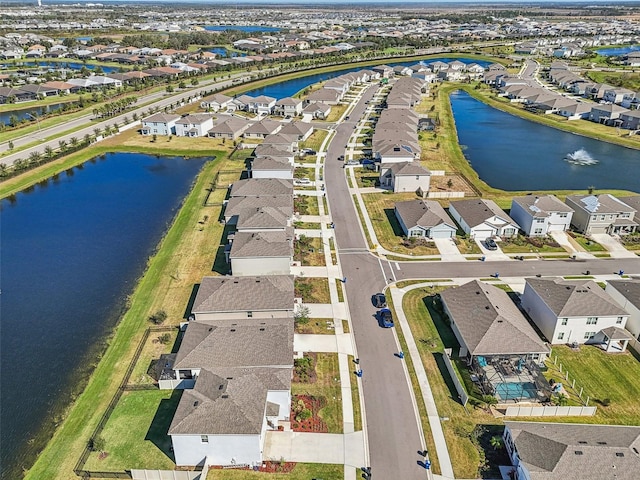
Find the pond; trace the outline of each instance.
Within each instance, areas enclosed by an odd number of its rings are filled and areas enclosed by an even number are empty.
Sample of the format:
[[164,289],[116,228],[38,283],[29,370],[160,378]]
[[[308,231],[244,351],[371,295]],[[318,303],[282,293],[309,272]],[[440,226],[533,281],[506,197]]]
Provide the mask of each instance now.
[[238,56],[242,57],[248,55],[244,52],[241,52],[231,51],[224,47],[215,47],[208,49],[209,52],[217,54],[220,57],[226,58],[227,57],[238,57]]
[[601,189],[624,189],[640,193],[640,151],[569,133],[511,115],[491,107],[475,99],[465,92],[457,91],[450,96],[459,142],[467,159],[483,181],[493,187],[510,191],[575,189],[584,190],[591,186]]
[[202,28],[208,31],[219,31],[236,30],[244,32],[279,32],[281,29],[277,27],[264,26],[258,25],[207,25]]
[[17,66],[23,65],[30,67],[41,67],[53,69],[62,69],[81,70],[84,66],[88,70],[92,71],[100,68],[106,74],[120,71],[120,67],[109,66],[103,65],[87,64],[80,62],[64,62],[42,61],[35,62],[23,62],[20,64],[13,64]]
[[126,296],[130,294],[154,250],[206,160],[160,157],[140,154],[116,153],[97,158],[0,203],[2,218],[2,261],[0,268],[2,283],[2,334],[0,338],[0,386],[3,392],[0,419],[2,480],[21,478],[21,468],[30,466],[36,453],[43,448],[53,431],[55,420],[69,403],[71,393],[86,376],[125,305]]
[[45,106],[33,107],[26,107],[20,108],[19,103],[15,109],[10,111],[0,112],[0,124],[4,124],[6,125],[10,124],[11,117],[14,116],[19,120],[25,120],[34,121],[33,116],[38,117],[55,111],[61,108],[65,104],[61,103],[56,103]]
[[621,47],[615,47],[596,50],[599,55],[606,56],[620,56],[625,55],[631,52],[640,51],[640,45],[629,45]]

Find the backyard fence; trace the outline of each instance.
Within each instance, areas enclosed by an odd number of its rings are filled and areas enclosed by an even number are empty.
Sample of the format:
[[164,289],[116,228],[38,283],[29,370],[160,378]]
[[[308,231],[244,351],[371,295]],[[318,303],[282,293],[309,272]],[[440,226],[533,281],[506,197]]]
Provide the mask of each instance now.
[[555,416],[591,416],[595,415],[597,409],[595,406],[591,407],[581,406],[516,406],[507,406],[505,416],[510,417],[532,417]]
[[427,198],[461,198],[465,197],[465,192],[441,192],[429,191],[427,195]]
[[568,392],[569,389],[571,389],[576,397],[578,397],[585,407],[588,407],[590,397],[584,394],[584,389],[580,385],[576,386],[576,382],[575,378],[571,379],[569,371],[559,362],[557,355],[553,355],[553,364],[556,369],[556,374],[561,378],[557,379],[562,381],[564,389]]
[[469,399],[468,395],[464,387],[460,381],[454,367],[451,362],[450,357],[453,349],[445,348],[443,357],[444,362],[457,391],[459,399],[463,406],[465,406]]

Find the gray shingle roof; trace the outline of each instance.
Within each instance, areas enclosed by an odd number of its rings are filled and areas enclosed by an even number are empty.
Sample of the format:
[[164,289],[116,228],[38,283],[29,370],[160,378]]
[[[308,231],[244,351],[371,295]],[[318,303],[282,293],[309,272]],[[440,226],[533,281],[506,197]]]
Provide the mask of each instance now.
[[526,282],[532,289],[558,317],[589,316],[624,316],[628,315],[597,283],[590,279],[566,281],[561,278],[527,278]]
[[637,308],[640,309],[640,280],[611,280],[607,283],[616,289],[623,297]]
[[287,310],[293,310],[294,304],[294,276],[282,275],[271,275],[259,277],[248,276],[240,277],[204,277],[198,290],[192,310],[194,313],[217,312],[256,311]]
[[265,156],[257,157],[252,161],[251,170],[257,171],[264,170],[277,170],[292,171],[293,167],[287,159],[275,157]]
[[220,367],[293,367],[293,320],[289,318],[283,318],[280,324],[261,325],[257,318],[252,325],[244,323],[240,325],[230,326],[221,326],[192,321],[188,325],[175,360],[174,369],[185,369],[204,368],[209,370]]
[[637,480],[640,469],[640,457],[634,450],[640,448],[640,427],[626,426],[571,424],[531,422],[516,422],[506,421],[505,424],[511,431],[520,460],[531,474],[531,480],[565,480],[569,479],[592,480]]
[[481,224],[495,215],[500,218],[518,228],[517,223],[512,219],[492,200],[478,199],[453,201],[450,203],[470,227],[474,227]]
[[292,243],[293,233],[293,229],[289,227],[288,231],[260,232],[239,232],[235,234],[230,253],[230,258],[277,257],[293,257],[293,247]]
[[566,198],[590,213],[607,213],[630,212],[634,210],[634,209],[619,199],[609,194],[603,194],[599,195],[571,195]]
[[391,164],[389,168],[392,170],[395,176],[412,176],[419,175],[423,176],[432,174],[429,170],[423,167],[419,163],[409,162],[402,162]]
[[262,196],[236,197],[230,198],[226,206],[224,213],[226,220],[235,215],[239,215],[246,210],[253,210],[262,207],[269,207],[276,208],[289,217],[293,215],[293,197],[278,195],[280,196]]
[[290,386],[291,369],[283,369],[255,368],[253,369],[217,369],[213,371],[201,370],[194,389],[184,390],[169,430],[170,435],[189,435],[260,434],[267,408],[267,391],[272,390],[288,390]]
[[[636,195],[632,196],[624,197],[619,197],[620,202],[621,201],[632,208],[636,210],[636,212],[640,212],[640,195]],[[640,115],[640,111],[636,111],[637,114]]]
[[450,288],[441,293],[442,300],[451,314],[452,320],[456,325],[470,353],[476,355],[515,354],[549,352],[550,348],[542,341],[515,304],[511,301],[506,292],[494,286],[475,280],[459,287]]
[[240,180],[233,183],[230,194],[231,197],[244,196],[258,196],[281,195],[293,196],[293,182],[289,179],[276,179],[250,179]]
[[550,213],[557,212],[563,212],[570,213],[574,210],[553,195],[538,196],[534,195],[529,195],[525,196],[512,198],[512,202],[518,204],[533,217],[547,217]]
[[262,228],[264,229],[269,228],[283,229],[287,227],[290,216],[280,210],[280,209],[272,207],[260,207],[253,209],[245,209],[239,216],[237,223],[237,230]]
[[412,200],[408,201],[395,203],[395,208],[397,212],[401,217],[404,224],[409,229],[415,226],[419,226],[427,229],[442,224],[446,224],[456,230],[455,224],[438,202],[431,200]]

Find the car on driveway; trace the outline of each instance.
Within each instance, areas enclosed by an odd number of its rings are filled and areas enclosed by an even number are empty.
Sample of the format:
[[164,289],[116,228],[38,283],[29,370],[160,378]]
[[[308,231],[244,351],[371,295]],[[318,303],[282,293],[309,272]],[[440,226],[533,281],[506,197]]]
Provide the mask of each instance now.
[[485,245],[488,250],[492,250],[493,251],[498,249],[498,247],[495,241],[491,238],[487,238],[485,241]]
[[360,162],[356,160],[348,160],[346,163],[346,165],[360,165]]
[[384,308],[380,310],[379,309],[378,315],[380,322],[383,327],[388,328],[394,327],[394,323],[393,316],[389,308]]
[[383,293],[377,293],[372,296],[372,304],[373,304],[375,308],[384,308],[387,306],[386,297]]

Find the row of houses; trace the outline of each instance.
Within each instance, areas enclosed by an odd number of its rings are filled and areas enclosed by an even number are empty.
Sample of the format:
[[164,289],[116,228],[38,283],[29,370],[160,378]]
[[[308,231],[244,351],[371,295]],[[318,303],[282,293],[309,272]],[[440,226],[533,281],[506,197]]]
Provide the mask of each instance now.
[[178,352],[162,358],[164,367],[160,383],[168,388],[180,388],[184,391],[169,428],[176,465],[257,466],[262,464],[266,433],[275,430],[290,419],[293,358],[293,331],[295,306],[299,303],[294,297],[294,278],[290,273],[293,262],[293,157],[299,136],[282,143],[266,141],[270,138],[284,135],[270,134],[255,149],[249,178],[233,182],[224,209],[224,222],[235,230],[228,235],[225,256],[231,267],[232,276],[202,278]]
[[587,235],[603,233],[617,235],[626,235],[636,232],[639,228],[635,215],[640,209],[640,196],[618,197],[608,194],[598,195],[568,195],[564,203],[552,195],[537,196],[531,195],[513,198],[509,215],[493,201],[486,199],[471,199],[450,201],[449,216],[436,200],[414,200],[395,203],[395,213],[406,237],[451,238],[456,235],[456,222],[464,232],[472,238],[483,240],[494,236],[512,237],[521,232],[530,237],[545,236],[553,232],[565,231],[572,227],[579,232]]
[[640,128],[640,93],[631,90],[604,84],[600,84],[583,79],[567,68],[558,66],[551,69],[549,73],[549,78],[560,87],[564,89],[573,96],[580,96],[592,101],[584,101],[553,92],[529,80],[495,71],[490,71],[484,74],[484,82],[498,88],[501,96],[509,98],[511,102],[522,103],[527,107],[546,114],[557,114],[569,120],[583,119],[610,126],[633,130]]

